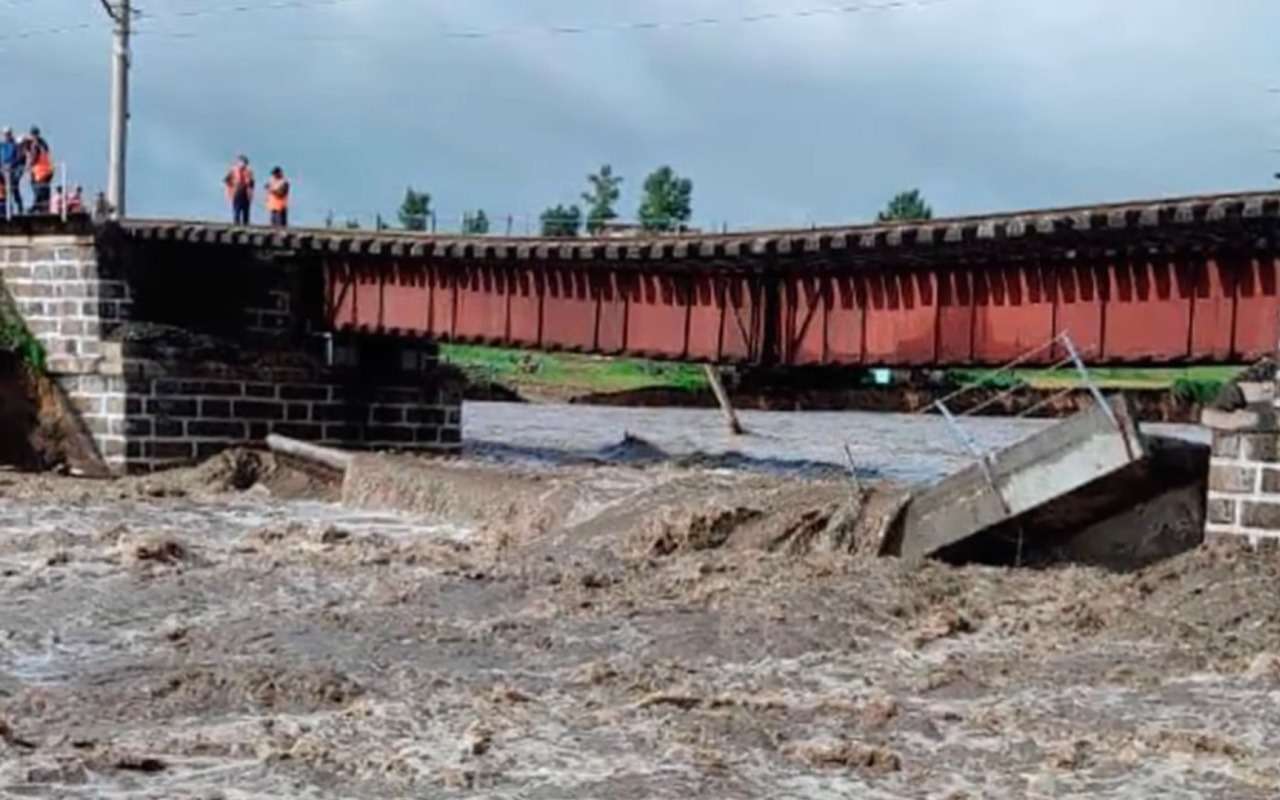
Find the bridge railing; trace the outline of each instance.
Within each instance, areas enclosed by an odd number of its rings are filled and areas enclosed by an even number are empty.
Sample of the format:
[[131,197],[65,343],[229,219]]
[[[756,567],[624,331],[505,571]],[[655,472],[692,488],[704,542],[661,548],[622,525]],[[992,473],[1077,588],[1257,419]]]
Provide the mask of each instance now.
[[[1063,388],[1050,392],[1021,411],[1007,416],[1017,419],[1030,418],[1068,397],[1086,391],[1091,405],[1096,405],[1122,435],[1126,435],[1124,428],[1093,377],[1069,334],[1064,332],[1013,360],[937,400],[921,413],[937,413],[943,418],[952,437],[983,470],[987,482],[999,498],[1005,502],[992,470],[997,452],[1013,443],[1006,440],[996,443],[981,441],[968,421],[985,411],[999,405],[1032,388],[1017,371],[1027,363],[1036,361],[1047,351],[1064,354],[1049,365],[1035,370],[1041,383],[1052,385],[1061,384]],[[964,406],[965,399],[977,397],[973,405]],[[989,396],[986,394],[993,386],[997,390]]]
[[1028,392],[1033,386],[1019,374],[1019,369],[1028,363],[1037,362],[1046,351],[1063,355],[1046,366],[1036,368],[1037,378],[1045,385],[1062,385],[1060,389],[1050,392],[1027,407],[1008,416],[1015,418],[1029,418],[1082,391],[1087,392],[1091,403],[1096,404],[1119,428],[1119,423],[1069,334],[1064,332],[1007,363],[962,386],[934,402],[922,412],[942,415],[954,439],[974,458],[986,464],[998,447],[981,443],[965,421]]
[[[65,222],[70,215],[69,204],[71,185],[69,179],[70,169],[67,162],[61,162],[55,165],[55,174],[54,179],[49,188],[52,201],[52,192],[55,184],[62,189],[62,202],[57,214]],[[14,185],[13,178],[8,169],[0,168],[0,178],[4,185],[3,197],[0,201],[3,205],[3,215],[5,220],[11,220],[19,214],[14,201],[15,193],[20,187]],[[31,203],[25,205],[24,212],[30,214],[35,201],[34,192],[34,185],[32,185],[32,192]],[[50,213],[46,207],[45,214]],[[87,207],[80,210],[87,211]]]

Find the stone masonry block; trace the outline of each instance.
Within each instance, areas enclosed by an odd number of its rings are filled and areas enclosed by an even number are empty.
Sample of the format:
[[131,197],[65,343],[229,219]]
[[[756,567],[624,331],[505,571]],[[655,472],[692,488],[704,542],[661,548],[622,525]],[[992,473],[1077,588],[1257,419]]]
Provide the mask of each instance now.
[[1237,384],[1246,404],[1265,403],[1272,403],[1276,398],[1276,383],[1272,381],[1263,381],[1261,382],[1241,382]]
[[1274,463],[1280,462],[1280,434],[1266,433],[1256,433],[1243,436],[1244,450],[1244,456],[1246,460]]
[[213,421],[205,421],[200,420],[187,422],[187,435],[192,437],[230,439],[241,440],[246,438],[247,429],[245,422]]
[[72,405],[81,415],[98,414],[105,413],[105,398],[99,395],[78,395],[71,398]]
[[1263,468],[1261,491],[1264,493],[1280,495],[1280,469],[1272,468]]
[[213,457],[234,445],[232,442],[200,442],[196,444],[196,457],[198,461],[203,461]]
[[405,412],[403,408],[395,406],[376,405],[371,408],[370,416],[373,422],[381,424],[399,424],[405,421]]
[[324,432],[323,437],[325,441],[352,443],[361,440],[362,428],[357,425],[324,425]]
[[238,397],[243,395],[243,384],[235,381],[181,381],[180,392],[185,395],[196,395],[226,397]]
[[285,416],[285,409],[283,404],[274,402],[250,401],[239,401],[234,404],[234,415],[238,418],[258,420],[283,420]]
[[153,441],[144,443],[144,455],[148,458],[179,461],[193,459],[195,451],[193,442],[187,441]]
[[1241,524],[1248,528],[1259,529],[1269,531],[1280,531],[1280,503],[1254,502],[1245,502],[1241,517]]
[[415,441],[415,431],[412,427],[400,426],[369,426],[366,430],[365,441],[379,443],[410,443]]
[[307,441],[318,441],[324,438],[324,427],[318,424],[302,423],[277,423],[272,426],[272,432],[279,435]]
[[200,416],[207,418],[220,419],[230,419],[232,416],[232,406],[230,401],[226,400],[216,400],[202,399],[200,402]]
[[1232,466],[1226,466],[1215,464],[1210,468],[1210,491],[1227,494],[1250,494],[1256,491],[1258,476],[1258,469]]
[[285,385],[280,387],[279,393],[280,399],[289,400],[327,401],[329,397],[329,387],[325,385]]
[[1274,409],[1243,409],[1229,412],[1213,408],[1203,410],[1201,417],[1202,424],[1213,429],[1223,431],[1274,431],[1277,427],[1277,416]]
[[435,426],[446,424],[446,413],[443,409],[435,408],[410,408],[406,413],[406,419],[408,423]]
[[1218,498],[1211,498],[1208,504],[1208,520],[1210,524],[1221,525],[1232,525],[1236,524],[1237,503],[1236,499]]
[[175,438],[185,436],[185,425],[183,421],[164,418],[159,418],[154,420],[154,434],[159,437]]
[[146,406],[147,413],[152,414],[175,417],[195,417],[198,412],[197,402],[192,399],[179,399],[167,397],[148,399]]

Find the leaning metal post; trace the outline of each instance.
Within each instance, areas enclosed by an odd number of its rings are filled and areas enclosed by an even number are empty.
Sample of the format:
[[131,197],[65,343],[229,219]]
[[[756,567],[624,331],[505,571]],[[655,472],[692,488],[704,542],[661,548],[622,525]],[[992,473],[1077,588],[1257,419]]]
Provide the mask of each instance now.
[[1093,396],[1095,401],[1104,411],[1113,425],[1120,429],[1120,424],[1111,407],[1106,401],[1097,385],[1092,379],[1069,335],[1064,333],[1062,339],[1064,345],[1082,380]]
[[976,443],[959,424],[944,403],[938,401],[936,405],[952,432],[978,461],[983,471],[987,483],[996,496],[1006,514],[1011,514],[1012,510],[999,488],[992,471],[990,453],[981,450]]

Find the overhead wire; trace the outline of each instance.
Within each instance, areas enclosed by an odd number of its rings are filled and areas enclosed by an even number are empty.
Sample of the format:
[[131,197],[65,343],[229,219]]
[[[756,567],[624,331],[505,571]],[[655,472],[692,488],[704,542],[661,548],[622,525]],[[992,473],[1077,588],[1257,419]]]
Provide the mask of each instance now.
[[[436,32],[436,38],[459,40],[481,40],[521,35],[576,36],[591,34],[660,31],[731,25],[746,25],[821,17],[830,17],[940,5],[955,0],[882,0],[878,2],[841,3],[784,11],[767,11],[716,16],[705,16],[658,20],[634,20],[615,23],[587,24],[535,24],[483,30],[441,30]],[[185,9],[158,13],[143,10],[139,15],[140,21],[135,27],[135,34],[161,38],[192,39],[207,36],[211,32],[166,30],[147,27],[153,21],[191,19],[222,14],[260,13],[266,11],[303,10],[332,7],[366,0],[269,0],[263,2]],[[0,42],[76,32],[102,28],[101,22],[85,22],[31,29],[0,34]],[[366,38],[357,35],[335,34],[312,37],[273,37],[288,39],[312,39],[328,41]]]
[[[614,23],[588,24],[536,24],[488,29],[439,30],[434,33],[436,38],[459,40],[481,40],[523,35],[572,36],[607,33],[623,33],[689,29],[731,25],[746,25],[813,18],[846,16],[866,12],[890,11],[939,5],[955,0],[881,0],[877,2],[842,3],[791,10],[653,20],[633,20]],[[343,4],[354,0],[277,0],[271,3],[231,6],[218,9],[203,9],[169,16],[199,16],[227,12],[242,12]],[[143,26],[137,32],[155,37],[182,39],[201,38],[209,34],[205,32],[156,29]],[[356,34],[341,34],[306,36],[280,36],[274,33],[272,39],[296,41],[335,41],[364,39],[369,37]]]

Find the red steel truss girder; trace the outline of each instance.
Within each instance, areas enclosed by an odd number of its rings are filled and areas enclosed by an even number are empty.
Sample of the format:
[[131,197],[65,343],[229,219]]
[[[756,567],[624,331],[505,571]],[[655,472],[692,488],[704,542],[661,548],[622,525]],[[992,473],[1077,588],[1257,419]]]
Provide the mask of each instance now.
[[[724,363],[778,363],[791,365],[942,366],[1001,364],[1060,333],[1069,333],[1091,364],[1120,364],[1248,361],[1274,352],[1280,339],[1280,262],[1270,251],[1232,254],[1119,255],[1077,258],[1066,255],[947,265],[926,264],[840,271],[821,259],[775,268],[766,261],[751,269],[690,262],[685,269],[631,262],[530,260],[486,262],[432,258],[385,259],[335,256],[326,261],[327,317],[334,329],[532,348]],[[1045,351],[1042,362],[1057,361],[1061,353]]]

